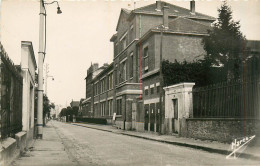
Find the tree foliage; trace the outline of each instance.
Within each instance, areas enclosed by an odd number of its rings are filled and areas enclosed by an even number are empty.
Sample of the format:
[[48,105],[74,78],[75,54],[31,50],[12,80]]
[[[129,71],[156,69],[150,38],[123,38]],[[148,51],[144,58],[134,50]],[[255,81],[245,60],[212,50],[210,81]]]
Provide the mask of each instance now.
[[[47,94],[43,94],[43,116],[45,119],[46,115],[49,117],[51,109],[52,108],[54,109],[55,108],[55,104],[50,102],[50,101],[46,95]],[[38,93],[37,89],[38,89],[36,86],[35,92],[34,107],[34,112],[35,118],[37,118],[38,102]],[[36,85],[38,82],[38,75],[36,72],[35,79]]]
[[190,62],[184,61],[179,63],[176,59],[175,62],[169,62],[168,60],[164,60],[162,64],[162,68],[164,81],[165,86],[169,86],[175,84],[183,82],[195,82],[197,86],[203,86],[209,84],[212,80],[209,79],[210,63],[208,60],[202,60]]
[[225,0],[221,7],[218,11],[219,12],[217,21],[213,24],[213,28],[207,32],[210,34],[204,38],[202,42],[204,46],[206,53],[206,58],[212,62],[212,65],[224,65],[226,73],[227,78],[238,78],[241,66],[243,56],[242,52],[244,51],[246,43],[246,39],[243,35],[240,30],[240,21],[234,21],[232,17],[232,12],[231,7],[227,5]]
[[68,106],[67,108],[63,108],[60,113],[59,116],[61,117],[66,116],[66,119],[72,121],[73,116],[77,116],[78,115],[78,111],[79,107],[76,106],[72,107]]

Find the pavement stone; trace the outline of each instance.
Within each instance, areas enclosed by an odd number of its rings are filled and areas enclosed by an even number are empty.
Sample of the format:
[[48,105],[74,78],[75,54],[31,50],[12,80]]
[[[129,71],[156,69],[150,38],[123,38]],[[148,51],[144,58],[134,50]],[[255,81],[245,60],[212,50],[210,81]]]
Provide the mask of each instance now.
[[51,120],[43,129],[44,134],[42,139],[35,139],[33,144],[30,148],[11,164],[13,166],[50,166],[69,166],[78,165],[77,163],[73,162],[73,161],[67,153],[62,141],[52,124]]

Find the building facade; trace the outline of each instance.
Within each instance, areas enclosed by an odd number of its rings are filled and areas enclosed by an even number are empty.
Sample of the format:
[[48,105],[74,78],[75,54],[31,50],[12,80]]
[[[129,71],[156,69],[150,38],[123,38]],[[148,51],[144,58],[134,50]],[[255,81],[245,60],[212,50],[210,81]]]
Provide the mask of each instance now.
[[[112,122],[119,128],[127,130],[147,131],[158,132],[167,132],[164,123],[164,99],[160,99],[160,90],[164,94],[162,87],[164,86],[160,76],[161,60],[178,61],[186,60],[191,61],[202,57],[204,50],[201,43],[203,36],[208,35],[207,32],[215,18],[199,13],[195,12],[195,2],[191,0],[190,4],[191,8],[187,9],[176,6],[172,4],[161,1],[157,1],[156,3],[130,11],[125,9],[121,10],[116,29],[117,33],[112,36],[110,41],[114,43],[114,55],[113,62],[107,67],[93,69],[95,65],[91,65],[88,71],[86,79],[86,98],[85,102],[89,101],[91,106],[88,110],[93,111],[93,117],[96,118],[100,117],[113,118]],[[93,72],[102,70],[98,75],[93,77]],[[160,100],[162,104],[162,109],[160,106]]]

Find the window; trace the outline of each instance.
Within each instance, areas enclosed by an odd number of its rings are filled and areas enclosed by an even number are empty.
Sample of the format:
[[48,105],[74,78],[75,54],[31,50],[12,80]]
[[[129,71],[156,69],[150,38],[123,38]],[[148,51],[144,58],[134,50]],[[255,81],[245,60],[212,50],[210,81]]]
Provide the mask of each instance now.
[[110,117],[113,113],[113,100],[108,100],[108,114]]
[[105,116],[105,102],[101,102],[100,104],[101,108],[101,116]]
[[127,45],[126,41],[126,37],[124,37],[121,42],[122,42],[122,49],[124,50],[125,49]]
[[126,61],[122,61],[124,62],[121,62],[120,67],[121,68],[120,75],[120,82],[122,82],[126,80],[127,79],[126,68]]
[[126,79],[127,74],[126,73],[126,62],[123,62],[123,81],[127,80]]
[[101,92],[105,92],[106,91],[105,80],[103,77],[101,84],[102,82],[102,89],[103,91]]
[[144,89],[145,95],[148,95],[148,86],[145,86],[145,91]]
[[134,28],[133,23],[130,27],[129,40],[131,43],[134,38]]
[[156,85],[157,93],[160,93],[160,82],[157,82]]
[[98,83],[95,83],[94,86],[94,95],[97,95],[98,93]]
[[151,94],[154,94],[154,84],[150,85],[150,88]]
[[145,72],[148,72],[149,59],[148,48],[149,47],[145,47],[144,50],[144,64]]
[[118,53],[118,43],[115,43],[114,51],[115,57]]
[[122,109],[121,111],[122,107],[122,99],[118,99],[117,102],[117,115],[122,115]]
[[112,73],[108,75],[108,90],[112,89],[113,87],[113,73]]
[[113,87],[113,73],[111,73],[111,90]]
[[133,76],[134,65],[132,64],[134,64],[133,59],[133,51],[130,55],[129,66],[129,75],[131,79]]
[[145,90],[145,95],[148,95],[148,89]]
[[157,93],[160,93],[160,86],[157,86]]

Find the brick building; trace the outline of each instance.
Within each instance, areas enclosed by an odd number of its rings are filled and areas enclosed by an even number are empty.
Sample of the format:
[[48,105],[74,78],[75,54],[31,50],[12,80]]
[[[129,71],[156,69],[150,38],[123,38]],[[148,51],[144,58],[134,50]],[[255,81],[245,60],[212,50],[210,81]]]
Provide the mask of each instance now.
[[[129,130],[130,129],[141,131],[145,130],[158,132],[160,125],[163,133],[165,131],[164,122],[164,108],[160,112],[159,102],[160,92],[164,83],[160,79],[160,56],[162,53],[162,59],[172,61],[176,60],[181,61],[185,60],[191,61],[203,55],[204,51],[201,42],[203,36],[207,35],[207,30],[216,18],[199,13],[195,11],[195,1],[190,1],[190,9],[179,7],[172,4],[161,1],[157,1],[156,3],[130,11],[125,9],[121,10],[116,29],[117,33],[112,36],[110,41],[114,43],[114,55],[113,62],[108,66],[104,66],[100,68],[91,65],[88,71],[86,79],[86,98],[83,102],[87,103],[89,101],[90,106],[88,110],[92,112],[94,117],[99,117],[112,118],[112,113],[116,113],[116,119],[114,122],[118,128]],[[102,70],[94,78],[93,73]],[[163,105],[165,101],[162,99]]]

